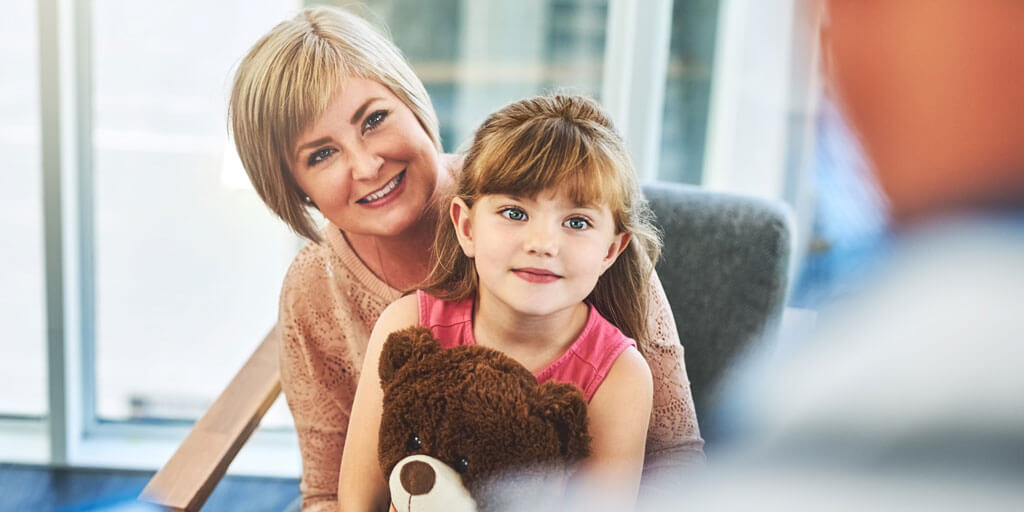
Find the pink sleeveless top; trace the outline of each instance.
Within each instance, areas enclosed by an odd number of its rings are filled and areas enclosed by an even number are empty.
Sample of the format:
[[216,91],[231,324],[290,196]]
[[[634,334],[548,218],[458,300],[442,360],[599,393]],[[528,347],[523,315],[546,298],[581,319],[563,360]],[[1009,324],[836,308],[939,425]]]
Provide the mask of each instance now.
[[[636,343],[603,317],[592,305],[588,304],[588,317],[583,330],[566,352],[535,375],[539,384],[549,380],[574,384],[580,389],[588,403],[621,353],[631,346],[635,347]],[[422,326],[427,327],[440,342],[444,349],[462,345],[475,345],[472,322],[473,298],[457,302],[444,301],[419,290],[417,294],[419,305],[419,321]]]

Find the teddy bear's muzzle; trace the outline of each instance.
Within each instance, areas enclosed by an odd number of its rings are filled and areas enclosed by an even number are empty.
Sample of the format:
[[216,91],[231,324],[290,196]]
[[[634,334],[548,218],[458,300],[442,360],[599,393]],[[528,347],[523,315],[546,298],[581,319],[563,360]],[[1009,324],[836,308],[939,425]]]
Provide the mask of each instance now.
[[405,457],[396,464],[389,475],[389,484],[392,502],[398,512],[427,512],[431,511],[460,512],[475,512],[477,508],[475,501],[464,486],[460,475],[448,465],[433,457],[418,454]]
[[410,494],[414,496],[422,495],[427,493],[433,488],[436,478],[436,474],[431,466],[423,461],[413,460],[403,466],[400,472],[400,480],[403,488]]

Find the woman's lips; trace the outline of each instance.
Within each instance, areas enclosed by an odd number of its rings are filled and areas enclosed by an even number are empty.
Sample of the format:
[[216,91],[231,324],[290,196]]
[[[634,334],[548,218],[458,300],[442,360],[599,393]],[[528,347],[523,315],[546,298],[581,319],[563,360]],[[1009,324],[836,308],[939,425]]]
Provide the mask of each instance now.
[[403,170],[382,187],[356,201],[357,204],[369,206],[380,206],[388,202],[390,198],[396,195],[395,193],[404,182],[405,170]]
[[556,281],[563,277],[545,269],[529,268],[518,268],[511,270],[515,275],[526,281],[533,283],[548,283]]

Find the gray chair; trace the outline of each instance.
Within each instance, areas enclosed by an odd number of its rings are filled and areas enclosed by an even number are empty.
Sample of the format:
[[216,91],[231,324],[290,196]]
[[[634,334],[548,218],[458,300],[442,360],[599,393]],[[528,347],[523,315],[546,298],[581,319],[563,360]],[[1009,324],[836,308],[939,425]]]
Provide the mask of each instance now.
[[[778,203],[708,191],[694,187],[652,183],[644,189],[665,235],[665,247],[657,270],[668,297],[686,353],[686,361],[699,422],[712,405],[712,389],[734,358],[760,334],[772,329],[780,315],[786,293],[791,231],[787,209]],[[139,499],[172,510],[198,511],[280,392],[279,370],[277,362],[278,332],[273,329],[167,462],[147,485]],[[706,439],[711,434],[701,423]]]
[[664,233],[664,250],[656,268],[672,308],[681,341],[685,348],[686,365],[699,422],[706,440],[713,442],[715,434],[706,421],[715,405],[714,390],[723,375],[740,354],[757,340],[774,336],[786,299],[791,256],[792,222],[790,211],[784,203],[722,193],[685,185],[656,183],[645,185],[644,191]]

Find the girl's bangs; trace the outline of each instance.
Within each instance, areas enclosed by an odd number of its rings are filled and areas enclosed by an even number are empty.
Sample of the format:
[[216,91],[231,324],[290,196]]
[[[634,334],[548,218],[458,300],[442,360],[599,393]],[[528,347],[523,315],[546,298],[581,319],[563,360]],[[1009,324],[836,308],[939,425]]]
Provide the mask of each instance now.
[[[566,195],[577,206],[606,204],[612,212],[623,211],[626,188],[623,176],[625,169],[619,169],[620,165],[629,163],[620,162],[605,148],[583,143],[578,138],[572,140],[556,137],[547,138],[544,142],[527,137],[518,141],[509,151],[490,151],[477,161],[474,178],[476,195],[501,194],[533,198],[545,191],[556,190]],[[529,147],[533,140],[537,140],[537,146]]]

